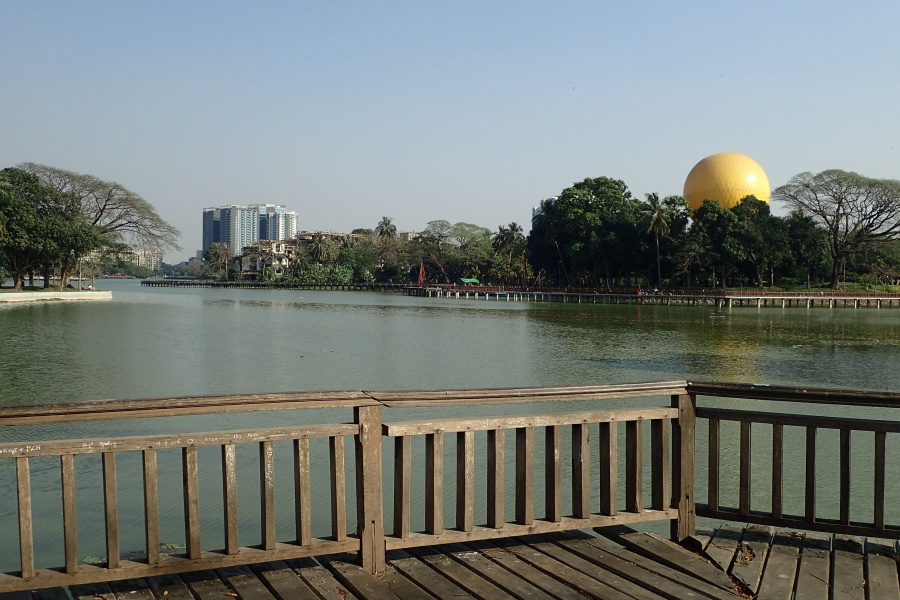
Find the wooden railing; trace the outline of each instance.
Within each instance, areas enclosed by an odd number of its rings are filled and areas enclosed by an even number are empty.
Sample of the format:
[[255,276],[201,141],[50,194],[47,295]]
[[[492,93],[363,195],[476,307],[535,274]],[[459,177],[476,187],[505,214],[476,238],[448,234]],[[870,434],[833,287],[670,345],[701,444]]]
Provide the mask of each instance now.
[[[16,553],[19,569],[0,575],[0,592],[138,577],[341,552],[356,552],[362,564],[373,572],[384,568],[386,550],[646,521],[669,521],[673,540],[693,535],[695,516],[900,539],[900,530],[886,510],[889,435],[900,431],[886,409],[900,407],[900,395],[731,384],[675,381],[630,385],[423,392],[328,392],[96,402],[81,404],[0,408],[0,426],[24,427],[20,441],[0,442],[0,469],[12,465],[14,488],[0,488],[0,514],[13,514],[14,524],[0,522],[0,530],[18,530],[3,540],[4,557]],[[34,441],[33,426],[97,421],[90,431],[109,429],[115,420],[278,410],[278,427],[252,427],[203,433],[121,436],[101,434],[76,440]],[[887,417],[869,419],[723,408],[737,399],[880,408]],[[839,515],[831,519],[815,488],[822,476],[817,434],[826,429],[839,430]],[[43,564],[44,549],[35,547],[35,498],[49,496],[62,507],[61,564]],[[171,535],[171,513],[161,514],[160,480],[176,455],[184,546],[180,553],[159,553]],[[852,472],[851,445],[859,435],[872,435],[872,497],[866,519],[852,502],[851,488],[862,476]],[[77,526],[86,491],[99,500],[106,557],[85,564],[81,548],[90,543]],[[786,439],[794,429],[805,433],[804,476],[786,478]],[[770,468],[771,493],[753,495],[761,454]],[[246,478],[258,486],[253,527],[247,528]],[[734,460],[739,483],[730,498],[722,465]],[[315,424],[309,409],[326,409],[324,420],[341,421],[340,411],[353,411],[349,421]],[[121,491],[139,490],[141,508],[122,508]],[[217,479],[222,500],[200,498],[210,479]],[[327,469],[312,459],[312,444],[327,457]],[[726,443],[736,442],[736,457],[720,453]],[[47,460],[58,461],[54,478],[46,477]],[[799,494],[803,510],[796,515],[789,500]],[[771,445],[754,449],[754,441],[771,435]],[[695,454],[707,468],[695,476]],[[96,473],[83,465],[91,459],[100,463]],[[134,537],[134,524],[139,523],[144,534]],[[355,451],[344,454],[348,437]],[[129,460],[140,468],[122,468]],[[348,481],[348,464],[356,476]],[[31,484],[38,477],[40,494]],[[707,500],[695,507],[695,496]],[[129,551],[145,549],[139,558]]]
[[[890,409],[900,408],[900,394],[894,393],[695,382],[687,384],[690,393],[701,400],[710,397],[749,400],[741,404],[763,408],[758,401],[814,404],[828,412],[855,415],[851,417],[828,415],[793,414],[789,411],[741,410],[706,407],[696,407],[698,426],[707,425],[706,461],[697,456],[698,465],[706,463],[706,476],[696,480],[697,516],[717,519],[854,535],[900,538],[900,524],[886,519],[886,482],[896,480],[900,465],[896,464],[889,470],[887,447],[888,434],[900,434],[900,422]],[[728,457],[737,464],[736,497],[721,498],[723,423],[737,423],[737,457]],[[826,472],[821,466],[829,453],[837,456],[836,464]],[[785,440],[803,442],[796,452],[787,452]],[[819,441],[829,431],[836,444],[824,444]],[[871,490],[871,494],[850,494],[855,487]],[[853,460],[853,446],[867,448]],[[821,487],[834,492],[831,498],[823,498]],[[761,437],[770,443],[764,446],[753,442]],[[761,482],[758,476],[763,470],[770,476]],[[793,458],[793,468],[788,474],[788,457]],[[787,500],[787,491],[796,500],[791,506]],[[761,483],[765,494],[754,494]],[[705,483],[705,500],[700,488]],[[859,418],[866,409],[868,418]]]

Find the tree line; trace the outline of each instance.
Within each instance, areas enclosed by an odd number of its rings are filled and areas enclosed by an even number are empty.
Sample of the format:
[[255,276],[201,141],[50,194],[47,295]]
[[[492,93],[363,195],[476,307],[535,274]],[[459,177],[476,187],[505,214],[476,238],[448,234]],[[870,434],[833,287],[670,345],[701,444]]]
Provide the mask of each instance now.
[[[801,173],[773,192],[772,198],[789,206],[789,216],[772,215],[769,204],[750,195],[729,209],[710,199],[691,214],[684,197],[647,194],[642,200],[633,196],[623,181],[605,177],[584,179],[544,202],[535,210],[528,236],[517,222],[499,226],[495,231],[477,225],[435,220],[410,240],[399,240],[392,218],[384,217],[373,229],[356,229],[354,239],[337,240],[319,237],[296,253],[284,276],[299,281],[370,281],[415,283],[422,271],[427,282],[449,284],[468,277],[490,285],[572,287],[600,289],[686,287],[838,285],[850,280],[887,285],[900,284],[900,181],[874,179],[833,169],[817,174]],[[208,262],[224,277],[230,258],[222,247],[207,253]]]
[[136,193],[117,183],[86,175],[33,163],[26,163],[0,171],[0,268],[7,270],[13,281],[14,289],[22,289],[26,279],[33,280],[36,274],[43,277],[45,287],[49,287],[51,278],[59,278],[61,287],[65,287],[79,268],[85,264],[94,268],[105,263],[125,260],[133,248],[162,250],[167,247],[177,249],[178,230],[161,218],[152,205]]

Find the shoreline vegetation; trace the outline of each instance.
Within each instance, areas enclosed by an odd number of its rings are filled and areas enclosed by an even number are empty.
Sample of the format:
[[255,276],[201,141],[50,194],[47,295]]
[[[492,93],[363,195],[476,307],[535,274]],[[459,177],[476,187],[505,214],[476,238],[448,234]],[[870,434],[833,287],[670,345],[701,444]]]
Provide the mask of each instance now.
[[108,290],[95,290],[67,288],[61,288],[57,285],[46,288],[34,286],[19,290],[5,287],[0,288],[0,304],[9,303],[36,302],[61,301],[82,301],[107,300],[112,298],[112,292]]

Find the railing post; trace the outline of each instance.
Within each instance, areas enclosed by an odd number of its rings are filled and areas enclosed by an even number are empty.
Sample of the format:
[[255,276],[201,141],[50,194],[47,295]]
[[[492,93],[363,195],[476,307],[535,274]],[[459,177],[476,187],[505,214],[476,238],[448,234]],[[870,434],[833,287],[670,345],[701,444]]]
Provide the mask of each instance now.
[[357,532],[361,542],[359,558],[362,567],[374,574],[385,570],[385,538],[383,518],[382,479],[382,421],[381,406],[362,406],[354,408],[354,422],[359,425],[359,434],[355,437],[356,474]]
[[672,407],[678,409],[678,419],[673,421],[673,451],[672,504],[678,511],[678,519],[671,523],[671,539],[679,542],[695,534],[696,514],[694,491],[695,483],[695,470],[694,466],[695,448],[696,398],[694,394],[680,394],[671,396]]

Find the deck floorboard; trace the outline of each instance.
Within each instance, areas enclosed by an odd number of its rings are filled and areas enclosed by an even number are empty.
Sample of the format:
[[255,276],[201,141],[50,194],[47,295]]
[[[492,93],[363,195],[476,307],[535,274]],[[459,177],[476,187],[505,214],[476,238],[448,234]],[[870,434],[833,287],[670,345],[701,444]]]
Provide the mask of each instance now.
[[[757,598],[761,600],[791,600],[843,598],[862,600],[900,600],[897,541],[777,530],[766,527],[727,525],[698,534],[684,548],[656,535],[621,528],[600,530],[601,538],[585,532],[559,533],[388,551],[388,569],[376,576],[361,569],[350,554],[274,562],[87,585],[0,594],[0,600],[274,600],[458,600],[465,597],[486,600],[527,600],[532,598],[629,600]],[[715,565],[728,565],[725,571]]]

